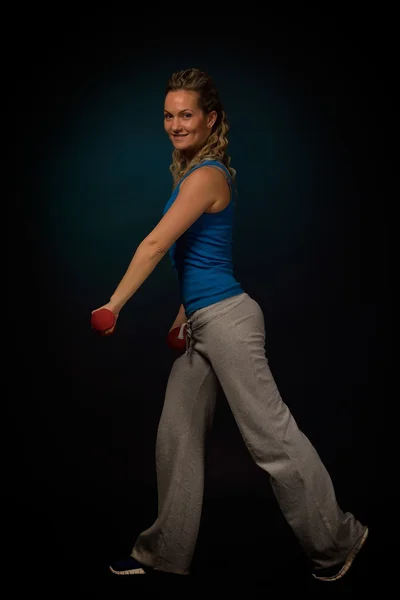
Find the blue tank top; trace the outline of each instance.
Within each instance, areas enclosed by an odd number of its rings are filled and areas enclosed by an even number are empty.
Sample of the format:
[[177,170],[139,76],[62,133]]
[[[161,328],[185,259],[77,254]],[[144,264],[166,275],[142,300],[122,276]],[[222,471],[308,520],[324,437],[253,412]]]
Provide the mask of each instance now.
[[203,213],[177,241],[169,249],[170,260],[179,280],[182,302],[188,319],[196,310],[244,292],[241,285],[235,278],[233,273],[232,250],[233,217],[234,205],[234,192],[232,179],[230,173],[221,162],[214,160],[207,160],[195,166],[186,174],[175,188],[170,198],[164,208],[163,215],[166,213],[178,195],[182,181],[195,170],[204,166],[217,166],[224,170],[227,174],[231,190],[231,197],[228,206],[223,210],[217,213]]

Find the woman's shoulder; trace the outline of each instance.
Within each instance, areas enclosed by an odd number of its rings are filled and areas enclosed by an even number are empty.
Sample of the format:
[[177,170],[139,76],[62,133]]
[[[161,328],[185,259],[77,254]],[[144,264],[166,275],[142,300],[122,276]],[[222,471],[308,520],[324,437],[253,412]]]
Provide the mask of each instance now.
[[194,166],[187,172],[182,181],[200,169],[202,169],[202,173],[207,172],[211,175],[209,176],[214,176],[215,172],[218,171],[222,173],[227,180],[231,181],[232,179],[231,175],[229,171],[222,161],[215,159],[207,159]]
[[229,172],[223,164],[218,161],[205,161],[195,166],[187,172],[187,174],[181,179],[180,185],[184,185],[190,181],[214,183],[216,185],[223,180],[230,182],[231,178]]

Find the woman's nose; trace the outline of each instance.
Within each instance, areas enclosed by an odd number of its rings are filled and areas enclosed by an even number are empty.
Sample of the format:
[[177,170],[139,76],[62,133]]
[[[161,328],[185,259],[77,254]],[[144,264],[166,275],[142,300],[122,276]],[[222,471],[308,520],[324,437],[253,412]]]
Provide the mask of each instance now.
[[172,129],[174,132],[178,132],[182,129],[181,124],[179,119],[174,119],[172,123]]

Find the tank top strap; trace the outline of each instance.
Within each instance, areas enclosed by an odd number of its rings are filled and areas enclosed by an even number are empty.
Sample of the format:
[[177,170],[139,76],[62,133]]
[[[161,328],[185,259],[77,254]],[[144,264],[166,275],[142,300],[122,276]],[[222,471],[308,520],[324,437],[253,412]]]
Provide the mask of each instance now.
[[229,171],[223,163],[217,160],[209,159],[208,159],[191,168],[183,177],[179,183],[179,185],[192,173],[199,168],[203,167],[204,166],[214,166],[219,168],[225,172],[228,178],[230,183],[232,183],[232,177]]

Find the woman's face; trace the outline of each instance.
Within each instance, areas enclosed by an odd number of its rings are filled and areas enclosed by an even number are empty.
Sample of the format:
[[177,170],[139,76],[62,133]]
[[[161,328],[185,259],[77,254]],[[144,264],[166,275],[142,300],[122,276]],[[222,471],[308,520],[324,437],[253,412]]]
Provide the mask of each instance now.
[[204,144],[211,132],[217,116],[215,111],[205,115],[198,105],[198,96],[197,92],[182,90],[170,92],[166,95],[164,107],[164,123],[165,129],[175,148],[182,151],[189,156],[195,154]]

